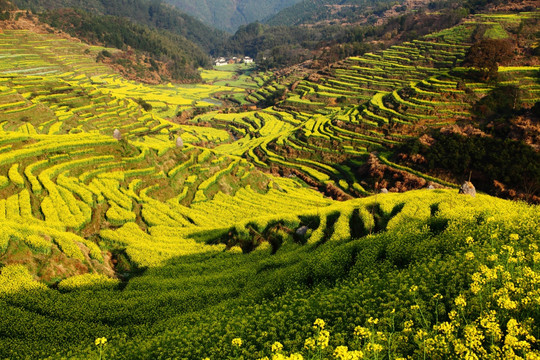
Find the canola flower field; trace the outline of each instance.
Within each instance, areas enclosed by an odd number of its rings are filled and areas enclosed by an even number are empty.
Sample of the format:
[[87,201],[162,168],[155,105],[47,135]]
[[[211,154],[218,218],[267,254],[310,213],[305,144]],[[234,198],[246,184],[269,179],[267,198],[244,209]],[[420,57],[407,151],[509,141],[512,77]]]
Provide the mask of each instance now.
[[[268,73],[237,74],[229,69],[203,73],[208,84],[153,86],[127,81],[94,59],[102,48],[26,31],[5,30],[0,35],[0,291],[0,359],[266,359],[303,359],[498,358],[533,359],[539,358],[539,207],[484,196],[457,196],[456,185],[389,162],[386,151],[404,140],[397,132],[409,129],[412,137],[417,126],[439,126],[470,116],[456,75],[475,27],[486,23],[480,15],[475,21],[386,50],[344,60],[317,82],[304,79],[291,91]],[[317,191],[331,184],[352,197],[368,195],[355,171],[375,149],[382,163],[451,189],[383,194],[338,203]],[[537,101],[539,86],[534,77],[537,67],[507,67],[499,69],[504,82],[520,86],[524,107]],[[225,95],[255,104],[286,88],[285,98],[269,108],[214,110],[216,97]],[[488,19],[496,38],[516,22],[500,16]],[[184,110],[202,112],[185,124],[169,120]],[[488,84],[465,83],[469,93],[485,94],[491,90]],[[277,169],[291,171],[288,177],[273,176]],[[350,102],[342,106],[335,101],[344,95]],[[153,106],[145,111],[140,99]]]
[[538,290],[540,254],[538,248],[540,229],[537,207],[484,196],[456,196],[456,190],[419,190],[403,194],[386,194],[331,206],[324,212],[291,216],[290,221],[302,221],[318,232],[317,221],[327,235],[316,241],[297,239],[283,233],[278,246],[266,243],[250,253],[209,249],[203,253],[173,257],[133,279],[124,287],[103,276],[80,276],[62,281],[56,290],[35,281],[23,265],[11,265],[3,268],[0,283],[3,316],[0,321],[2,358],[97,358],[100,349],[94,345],[94,338],[107,338],[103,353],[109,359],[165,359],[169,358],[206,359],[274,359],[479,358],[538,358],[539,297]]

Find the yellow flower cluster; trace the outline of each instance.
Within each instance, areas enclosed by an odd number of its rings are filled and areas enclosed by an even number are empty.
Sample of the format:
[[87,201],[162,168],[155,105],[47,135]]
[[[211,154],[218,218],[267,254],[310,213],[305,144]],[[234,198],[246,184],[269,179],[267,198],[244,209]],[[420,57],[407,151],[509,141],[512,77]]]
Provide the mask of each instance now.
[[232,345],[236,347],[241,347],[243,342],[241,338],[234,338],[232,341]]
[[325,330],[321,330],[318,335],[316,339],[317,347],[318,345],[321,349],[325,349],[328,345],[330,335],[329,331]]
[[370,330],[366,328],[361,326],[357,326],[354,330],[354,335],[360,338],[360,339],[367,338],[371,335],[371,334]]
[[454,301],[455,305],[459,307],[459,308],[463,308],[466,307],[467,304],[466,299],[464,295],[459,295]]
[[324,329],[325,325],[325,321],[319,318],[315,320],[314,325],[313,324],[314,329]]
[[308,350],[314,350],[316,347],[316,340],[311,337],[310,337],[306,339],[304,343],[304,348]]
[[283,346],[280,342],[276,342],[272,344],[271,348],[272,352],[277,353],[277,352],[281,352],[283,350]]
[[337,346],[335,350],[334,351],[333,355],[336,359],[343,360],[357,360],[362,359],[364,358],[364,354],[363,352],[358,350],[350,351],[349,350],[347,346]]
[[[294,353],[288,356],[284,355],[280,353],[276,353],[278,354],[273,354],[271,359],[274,360],[304,360],[304,358],[302,354],[300,353]],[[267,356],[266,358],[265,358],[259,360],[269,360]]]
[[103,346],[107,343],[107,339],[104,337],[100,337],[102,338],[96,338],[95,341],[95,345],[98,346]]

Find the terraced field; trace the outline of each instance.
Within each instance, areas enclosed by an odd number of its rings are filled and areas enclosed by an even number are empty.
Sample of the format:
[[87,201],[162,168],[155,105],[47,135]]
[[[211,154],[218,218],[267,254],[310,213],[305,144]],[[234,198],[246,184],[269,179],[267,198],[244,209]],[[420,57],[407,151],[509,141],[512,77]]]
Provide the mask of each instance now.
[[[0,358],[50,357],[89,358],[88,339],[107,335],[116,342],[113,358],[202,358],[210,354],[225,354],[230,358],[268,355],[268,342],[285,338],[290,349],[302,349],[303,334],[312,324],[273,324],[271,308],[286,309],[280,296],[293,291],[291,307],[302,311],[302,320],[311,318],[313,309],[300,304],[303,290],[316,286],[322,297],[311,296],[310,301],[331,304],[334,290],[343,299],[349,284],[367,275],[365,284],[383,280],[387,271],[397,272],[423,247],[406,254],[396,234],[423,239],[441,257],[460,248],[466,236],[474,236],[488,244],[489,230],[524,237],[523,248],[538,234],[537,209],[480,196],[480,205],[454,199],[456,190],[437,190],[350,200],[378,190],[358,170],[376,160],[400,176],[412,175],[427,186],[454,188],[458,185],[389,161],[391,150],[427,129],[469,120],[473,103],[493,89],[495,85],[463,80],[467,69],[458,67],[478,26],[488,26],[487,37],[503,38],[507,27],[539,13],[508,16],[479,16],[460,26],[375,53],[349,58],[316,75],[291,83],[251,68],[238,75],[238,67],[203,72],[206,84],[153,86],[127,81],[94,59],[104,49],[46,34],[7,30],[0,33],[0,262],[4,265],[0,277],[1,333],[9,327],[10,336],[0,336]],[[499,83],[520,87],[522,107],[530,107],[540,100],[539,66],[500,67]],[[347,338],[351,323],[364,324],[373,317],[352,301],[339,302],[340,309],[326,314],[336,321],[336,345]],[[20,317],[35,325],[47,340],[44,346],[14,320]],[[447,310],[459,294],[452,279],[440,289],[449,288]],[[249,318],[252,313],[263,314],[260,321],[230,323],[225,318]],[[347,276],[350,266],[357,274],[334,289],[324,288]],[[385,243],[393,243],[370,254],[366,241]],[[408,354],[419,354],[426,349],[404,340]],[[242,333],[250,347],[239,349],[236,333]],[[343,320],[343,309],[356,306],[352,319]],[[224,339],[205,330],[215,326],[228,335]],[[390,309],[377,308],[378,314],[390,320]],[[185,111],[199,114],[187,119],[177,116]],[[100,292],[95,301],[85,301],[92,291]],[[364,274],[366,263],[381,267]],[[235,102],[240,106],[223,106],[218,99]],[[313,256],[321,261],[315,266],[304,261]],[[463,265],[462,279],[469,279],[467,265]],[[370,294],[369,285],[361,285],[362,293]],[[267,308],[253,301],[268,301]],[[262,106],[271,98],[275,106]],[[390,349],[396,358],[402,350]]]
[[[458,67],[468,47],[466,40],[485,19],[479,16],[477,21],[379,52],[350,58],[329,69],[328,74],[315,80],[302,80],[291,90],[273,80],[270,74],[235,75],[236,68],[204,73],[209,85],[180,86],[174,85],[152,86],[126,81],[105,66],[95,62],[95,57],[102,49],[55,37],[22,31],[5,31],[0,34],[0,47],[4,50],[0,59],[0,169],[4,198],[0,203],[0,216],[10,224],[4,236],[22,239],[21,233],[31,235],[38,245],[32,248],[47,253],[54,244],[69,257],[102,261],[98,244],[121,244],[139,267],[153,264],[182,252],[177,245],[185,243],[204,252],[206,245],[191,239],[207,229],[224,229],[246,219],[286,214],[330,205],[332,201],[305,187],[305,183],[342,199],[369,194],[357,171],[374,150],[385,165],[442,186],[456,186],[447,182],[387,161],[388,150],[427,127],[447,125],[470,117],[466,97],[487,94],[493,87],[484,83],[460,82],[460,72],[467,70]],[[285,92],[286,98],[273,107],[246,112],[209,111],[182,125],[167,120],[183,110],[216,105],[211,102],[213,94],[244,94],[245,100],[257,103],[278,91]],[[540,86],[533,76],[539,69],[532,67],[505,67],[500,69],[503,84],[515,84],[524,90],[523,105],[535,104]],[[159,247],[164,247],[154,259],[143,259],[145,242],[130,243],[134,224]],[[182,228],[180,241],[168,236],[161,242],[161,233],[170,234],[177,228]],[[504,16],[488,19],[496,29],[508,20]],[[254,85],[262,86],[247,97],[245,91]],[[141,100],[152,106],[147,112],[139,104]],[[288,179],[270,176],[269,172],[292,177]]]
[[[174,124],[163,117],[186,109],[215,104],[206,102],[213,94],[242,92],[243,89],[217,85],[175,86],[149,86],[126,81],[104,66],[95,62],[94,57],[101,49],[47,35],[40,35],[24,31],[5,31],[0,36],[0,46],[8,50],[2,53],[0,80],[1,182],[0,218],[3,223],[2,258],[9,259],[22,247],[39,256],[52,257],[61,254],[66,258],[84,262],[87,268],[100,269],[105,261],[103,248],[124,248],[131,264],[137,267],[154,266],[167,259],[183,254],[211,251],[226,245],[207,245],[204,240],[250,219],[257,218],[260,224],[290,213],[328,206],[333,202],[295,180],[276,178],[262,173],[237,150],[223,151],[233,141],[230,132],[210,127]],[[56,271],[46,267],[33,269],[45,282],[76,274],[81,270],[72,268]],[[292,125],[268,122],[259,132],[264,136],[287,131]],[[139,98],[152,105],[152,110],[146,111],[136,102]],[[149,256],[149,248],[156,250]]]
[[[365,193],[361,180],[353,169],[366,162],[369,153],[376,151],[380,154],[379,160],[393,168],[403,170],[433,183],[448,186],[447,182],[391,164],[384,158],[391,154],[391,149],[431,128],[436,128],[469,121],[472,116],[472,108],[479,99],[488,94],[497,86],[516,86],[521,94],[519,107],[531,108],[539,99],[540,85],[537,80],[538,66],[500,67],[498,83],[475,82],[467,76],[468,69],[459,66],[471,44],[471,36],[482,26],[487,38],[522,20],[539,17],[538,12],[504,16],[478,16],[459,26],[381,51],[347,59],[326,69],[324,73],[296,82],[287,93],[286,98],[275,106],[256,113],[222,114],[206,114],[195,120],[207,122],[211,117],[219,120],[218,125],[235,133],[240,139],[223,149],[231,149],[238,144],[238,154],[243,153],[259,167],[280,168],[281,173],[289,173],[284,168],[293,169],[318,184],[335,185],[354,197]],[[268,79],[263,88],[246,98],[256,103],[284,88],[276,82]],[[287,134],[280,125],[272,136],[261,135],[260,131],[267,121],[291,124]]]

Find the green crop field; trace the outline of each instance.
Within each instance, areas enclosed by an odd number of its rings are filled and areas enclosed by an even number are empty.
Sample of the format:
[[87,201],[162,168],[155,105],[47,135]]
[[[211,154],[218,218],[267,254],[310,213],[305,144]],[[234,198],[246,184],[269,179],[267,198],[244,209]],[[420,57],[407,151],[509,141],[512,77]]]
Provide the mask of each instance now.
[[[457,194],[459,185],[445,173],[427,174],[390,157],[394,151],[430,128],[469,123],[476,103],[501,85],[519,88],[519,108],[529,109],[540,101],[539,66],[500,66],[498,84],[463,78],[470,69],[460,66],[478,28],[486,39],[504,39],[519,21],[536,17],[537,12],[511,15],[473,16],[461,25],[413,41],[341,61],[317,77],[279,78],[276,74],[238,65],[202,71],[203,84],[187,85],[172,84],[150,85],[127,80],[94,59],[103,49],[56,36],[21,30],[2,30],[0,37],[0,359],[492,359],[535,359],[539,357],[540,207],[479,194],[475,197]],[[389,172],[396,184],[384,195],[362,170]],[[421,189],[397,194],[411,177]]]

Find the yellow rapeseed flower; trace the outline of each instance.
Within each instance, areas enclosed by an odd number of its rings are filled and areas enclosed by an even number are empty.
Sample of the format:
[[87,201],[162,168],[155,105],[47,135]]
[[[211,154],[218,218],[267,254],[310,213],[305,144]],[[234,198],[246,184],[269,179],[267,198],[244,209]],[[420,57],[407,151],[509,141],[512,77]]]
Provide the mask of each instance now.
[[274,342],[274,344],[272,344],[271,348],[272,352],[279,352],[283,350],[283,345],[279,342]]
[[409,292],[414,293],[418,291],[418,286],[414,285],[410,287]]
[[295,353],[291,354],[288,358],[288,360],[304,360],[303,355],[300,353]]
[[232,345],[236,347],[241,347],[243,342],[241,338],[234,338],[232,341]]
[[471,291],[475,294],[477,294],[482,290],[482,286],[481,283],[477,282],[473,282],[470,287]]
[[412,327],[414,324],[413,320],[409,320],[404,322],[404,327],[403,332],[408,333],[412,331]]
[[102,346],[106,344],[107,343],[107,339],[104,337],[100,337],[102,338],[96,338],[95,343],[96,346]]
[[334,351],[333,356],[338,359],[343,360],[347,360],[348,351],[348,347],[346,346],[337,346]]
[[317,338],[317,345],[322,349],[326,348],[328,345],[330,334],[328,331],[324,330],[321,330]]
[[422,329],[419,329],[415,335],[415,337],[414,335],[415,340],[420,341],[422,340],[428,335],[426,331]]
[[364,358],[364,354],[362,351],[358,350],[354,351],[349,351],[347,355],[347,360],[359,360]]
[[487,258],[487,260],[493,262],[498,260],[498,254],[492,254],[491,256],[490,254]]
[[470,245],[472,245],[474,242],[474,238],[470,236],[469,235],[466,239],[466,243]]
[[367,347],[370,351],[377,353],[381,352],[383,350],[383,346],[379,344],[373,343],[369,343]]
[[459,295],[454,301],[455,305],[459,307],[464,308],[467,304],[466,299],[464,295]]
[[494,297],[495,295],[497,303],[500,308],[508,310],[512,310],[517,308],[517,303],[510,298],[509,292],[507,288],[502,288],[495,292]]
[[472,261],[475,257],[474,253],[469,251],[465,255],[465,259],[468,261]]
[[304,348],[308,350],[312,350],[316,348],[316,343],[314,339],[310,337],[306,339],[304,344]]
[[454,348],[454,352],[458,355],[461,355],[468,351],[466,347],[461,339],[457,339],[453,341]]
[[444,322],[440,324],[437,327],[438,330],[448,335],[453,332],[454,328],[454,326],[452,323],[448,322]]
[[481,351],[483,350],[482,345],[482,343],[484,339],[482,332],[478,330],[474,324],[470,324],[465,327],[464,332],[465,339],[467,347],[476,351]]
[[527,352],[529,353],[526,353],[526,360],[540,360],[540,354],[531,352]]
[[519,235],[514,233],[511,233],[509,237],[511,241],[518,241],[519,239]]
[[486,333],[491,336],[492,336],[494,340],[498,342],[501,338],[502,337],[502,333],[496,317],[496,313],[494,310],[490,310],[489,314],[484,315],[480,320],[480,325],[484,328],[486,329]]
[[366,328],[361,326],[357,326],[354,330],[354,335],[361,338],[366,338],[370,336],[371,334],[370,330]]
[[314,326],[312,327],[317,328],[324,329],[325,325],[325,324],[324,320],[323,320],[319,318],[317,318],[314,323]]
[[371,317],[368,319],[368,323],[372,325],[374,325],[378,324],[379,320],[380,319],[376,318]]

